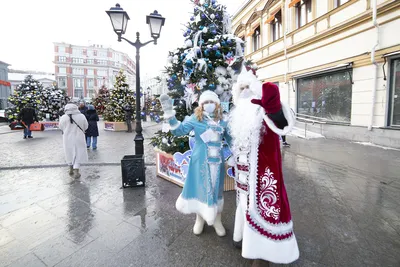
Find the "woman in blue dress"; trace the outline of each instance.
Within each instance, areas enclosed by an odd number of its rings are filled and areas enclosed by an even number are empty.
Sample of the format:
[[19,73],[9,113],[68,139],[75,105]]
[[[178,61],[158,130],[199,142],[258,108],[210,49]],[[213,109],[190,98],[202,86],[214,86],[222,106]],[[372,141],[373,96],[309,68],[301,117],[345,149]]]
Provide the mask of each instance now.
[[213,226],[218,236],[224,236],[226,233],[221,221],[221,214],[224,202],[223,197],[223,192],[225,172],[224,161],[222,150],[223,138],[230,142],[230,137],[227,131],[227,121],[223,120],[222,111],[218,95],[211,91],[206,91],[201,94],[199,101],[199,106],[195,109],[195,113],[181,122],[176,119],[172,104],[172,100],[166,95],[162,95],[160,98],[164,113],[164,118],[169,122],[172,133],[177,136],[187,135],[194,130],[196,144],[190,159],[188,174],[181,194],[176,202],[176,206],[177,210],[185,214],[196,213],[196,221],[193,230],[194,234],[198,235],[202,233],[205,221],[209,225]]

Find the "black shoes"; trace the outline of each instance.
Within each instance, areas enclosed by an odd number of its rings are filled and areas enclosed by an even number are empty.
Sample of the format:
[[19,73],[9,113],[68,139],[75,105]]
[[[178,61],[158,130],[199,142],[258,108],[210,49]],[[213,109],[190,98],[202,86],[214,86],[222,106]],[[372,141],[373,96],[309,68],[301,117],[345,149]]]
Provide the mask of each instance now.
[[286,143],[288,142],[283,142],[283,146],[286,147],[290,147],[290,144]]

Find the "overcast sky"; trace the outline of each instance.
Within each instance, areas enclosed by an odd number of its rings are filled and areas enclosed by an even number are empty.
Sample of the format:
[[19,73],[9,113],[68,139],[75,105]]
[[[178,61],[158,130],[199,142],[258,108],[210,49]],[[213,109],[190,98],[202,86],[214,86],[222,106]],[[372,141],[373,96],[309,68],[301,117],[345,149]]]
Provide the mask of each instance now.
[[[135,48],[123,41],[119,43],[116,35],[113,31],[109,18],[105,12],[107,10],[118,2],[124,10],[128,12],[130,19],[125,37],[134,41],[136,31],[141,32],[141,42],[150,41],[150,31],[146,22],[146,16],[156,9],[166,20],[165,25],[162,30],[157,46],[151,44],[141,49],[141,78],[145,75],[157,76],[165,64],[168,52],[183,44],[184,40],[182,35],[183,23],[188,22],[194,7],[189,0],[10,0],[1,2],[0,29],[1,38],[0,43],[0,60],[11,64],[10,68],[54,72],[54,66],[52,62],[54,55],[53,42],[64,42],[86,46],[89,42],[109,46],[114,49],[125,52],[134,60],[135,54]],[[227,6],[229,14],[233,14],[246,0],[219,0],[218,2]]]

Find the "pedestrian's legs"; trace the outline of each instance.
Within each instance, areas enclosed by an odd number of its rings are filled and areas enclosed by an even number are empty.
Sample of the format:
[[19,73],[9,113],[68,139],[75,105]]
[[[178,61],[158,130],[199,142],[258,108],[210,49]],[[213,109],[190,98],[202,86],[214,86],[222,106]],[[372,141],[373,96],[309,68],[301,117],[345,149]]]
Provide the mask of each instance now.
[[126,131],[131,132],[132,132],[132,129],[131,120],[127,119],[126,122],[128,130]]
[[93,149],[97,149],[97,137],[95,136],[91,137],[93,138],[92,143],[92,147]]
[[24,137],[25,139],[28,135],[28,133],[27,128],[24,128]]
[[282,135],[284,136],[280,136],[282,137],[282,140],[285,144],[286,142],[286,136]]
[[81,174],[79,172],[80,164],[78,163],[74,163],[73,166],[73,175],[75,179],[80,178],[81,176]]
[[27,136],[30,137],[32,137],[32,133],[30,129],[31,124],[28,124],[26,125],[27,129],[26,127],[27,132]]
[[91,137],[89,136],[86,137],[87,148],[90,148],[91,142]]

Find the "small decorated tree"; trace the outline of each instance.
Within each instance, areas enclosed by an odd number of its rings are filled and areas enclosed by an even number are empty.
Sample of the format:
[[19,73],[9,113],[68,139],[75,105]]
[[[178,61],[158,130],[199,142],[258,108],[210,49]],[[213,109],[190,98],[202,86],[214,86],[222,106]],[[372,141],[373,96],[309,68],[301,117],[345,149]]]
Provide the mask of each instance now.
[[126,76],[121,69],[116,77],[116,82],[112,91],[111,91],[109,99],[105,106],[105,108],[103,116],[105,121],[116,122],[123,122],[125,119],[125,113],[124,108],[126,104],[129,104],[132,108],[133,111],[135,111],[135,99],[134,94],[129,88],[129,86],[126,81]]
[[103,84],[96,94],[95,98],[92,101],[93,104],[96,110],[99,115],[103,115],[105,109],[110,97],[110,93],[106,86]]
[[32,78],[32,75],[27,75],[24,80],[18,86],[14,92],[13,95],[9,96],[8,101],[10,103],[10,107],[6,111],[9,120],[11,121],[17,119],[20,112],[28,103],[32,105],[33,108],[37,111],[37,115],[40,120],[43,116],[43,115],[40,109],[42,102],[42,97],[41,92],[43,88],[42,84],[36,80]]
[[65,91],[65,90],[60,89],[56,86],[51,86],[53,87],[48,87],[44,89],[40,92],[41,98],[41,104],[39,107],[40,112],[42,113],[45,118],[47,113],[48,114],[50,121],[57,121],[64,113],[64,107],[70,100]]

